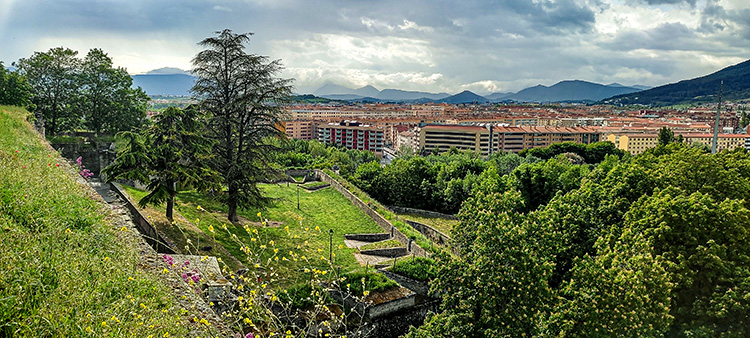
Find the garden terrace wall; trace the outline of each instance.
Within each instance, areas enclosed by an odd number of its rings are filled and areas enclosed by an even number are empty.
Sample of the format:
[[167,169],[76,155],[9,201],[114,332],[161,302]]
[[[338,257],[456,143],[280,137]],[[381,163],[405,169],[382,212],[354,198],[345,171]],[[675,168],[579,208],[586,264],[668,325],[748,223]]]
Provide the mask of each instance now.
[[407,288],[415,292],[419,295],[424,296],[430,296],[429,291],[429,285],[428,283],[415,280],[402,275],[391,272],[385,269],[378,270],[385,274],[384,275],[390,279],[395,281],[402,286]]
[[442,218],[452,220],[457,220],[458,218],[453,215],[441,213],[433,211],[405,207],[395,206],[388,206],[387,208],[391,210],[392,212],[400,214],[410,214],[419,216],[427,218]]
[[158,253],[164,253],[173,254],[177,252],[175,244],[155,228],[140,211],[135,204],[116,182],[110,182],[111,189],[121,197],[131,214],[132,220],[136,227],[149,245]]
[[444,246],[448,246],[452,243],[451,238],[429,225],[414,221],[406,219],[405,218],[405,222],[421,233],[430,240],[434,243]]
[[410,253],[422,257],[428,257],[429,255],[426,251],[397,229],[393,224],[378,213],[347,189],[340,183],[321,170],[316,169],[315,173],[319,180],[329,183],[338,191],[349,200],[352,204],[356,206],[372,219],[372,220],[386,232],[392,234],[392,238],[397,240],[406,246]]

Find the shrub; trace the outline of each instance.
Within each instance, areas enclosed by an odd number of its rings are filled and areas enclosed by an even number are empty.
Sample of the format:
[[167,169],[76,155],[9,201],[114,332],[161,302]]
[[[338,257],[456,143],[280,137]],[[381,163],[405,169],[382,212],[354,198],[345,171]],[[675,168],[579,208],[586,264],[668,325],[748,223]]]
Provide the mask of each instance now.
[[415,280],[427,282],[437,277],[437,268],[436,263],[433,259],[420,257],[416,257],[416,258],[397,261],[394,266],[390,270],[391,272],[399,274]]

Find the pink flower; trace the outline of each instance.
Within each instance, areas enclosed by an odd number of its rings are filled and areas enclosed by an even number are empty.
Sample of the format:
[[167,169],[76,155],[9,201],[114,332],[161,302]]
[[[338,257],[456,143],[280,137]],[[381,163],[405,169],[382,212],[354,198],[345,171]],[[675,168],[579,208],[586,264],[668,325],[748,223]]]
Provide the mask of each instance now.
[[254,338],[254,336],[252,332],[248,333],[245,335],[245,338]]

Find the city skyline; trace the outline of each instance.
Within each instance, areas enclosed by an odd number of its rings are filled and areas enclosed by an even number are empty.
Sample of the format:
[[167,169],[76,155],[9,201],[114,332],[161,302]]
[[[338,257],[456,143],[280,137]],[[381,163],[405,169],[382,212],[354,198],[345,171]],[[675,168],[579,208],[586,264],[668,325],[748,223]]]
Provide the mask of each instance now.
[[145,2],[34,1],[0,0],[0,60],[7,65],[34,52],[62,46],[77,50],[83,55],[91,48],[101,48],[113,58],[115,65],[125,67],[133,75],[164,67],[190,69],[190,60],[200,49],[197,42],[223,28],[254,33],[247,51],[282,60],[285,68],[281,76],[295,78],[296,92],[311,92],[328,82],[355,88],[372,85],[380,89],[388,88],[453,93],[468,90],[479,93],[512,92],[537,84],[552,85],[560,81],[577,79],[605,84],[615,82],[625,85],[655,86],[704,75],[750,58],[750,4],[743,0],[653,0],[507,1],[500,4],[487,4],[481,1],[379,1],[327,1],[314,3],[301,1],[216,1],[185,4],[178,1]]

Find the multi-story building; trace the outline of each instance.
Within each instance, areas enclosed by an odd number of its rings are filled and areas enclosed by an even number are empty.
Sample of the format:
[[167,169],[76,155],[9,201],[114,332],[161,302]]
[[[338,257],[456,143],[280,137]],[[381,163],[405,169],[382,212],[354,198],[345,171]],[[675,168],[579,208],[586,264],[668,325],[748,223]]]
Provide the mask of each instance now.
[[[643,154],[646,150],[657,147],[658,141],[658,133],[650,133],[634,134],[611,134],[607,135],[607,140],[612,142],[620,149],[627,151],[633,155]],[[750,143],[750,135],[742,134],[719,134],[717,141],[717,152],[727,149],[731,150],[742,147],[749,149]],[[707,134],[703,133],[693,134],[688,133],[682,134],[683,142],[689,144],[700,143],[711,147],[713,140],[713,134]]]
[[500,126],[426,125],[422,128],[420,134],[420,148],[429,150],[437,148],[438,152],[444,152],[453,147],[462,150],[471,150],[484,155],[499,151],[516,152],[526,149],[548,146],[552,144],[569,141],[579,143],[587,144],[600,141],[600,134],[596,129],[584,127],[567,128],[555,127],[532,127],[520,126],[516,127]]
[[292,120],[290,121],[283,121],[286,135],[290,138],[306,140],[314,140],[317,136],[316,125],[320,122],[311,120]]
[[350,121],[346,120],[339,123],[335,123],[321,124],[317,125],[318,135],[318,141],[331,145],[339,145],[349,149],[366,150],[374,152],[378,156],[382,156],[383,148],[384,133],[382,129],[367,125],[363,125],[356,121]]

